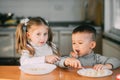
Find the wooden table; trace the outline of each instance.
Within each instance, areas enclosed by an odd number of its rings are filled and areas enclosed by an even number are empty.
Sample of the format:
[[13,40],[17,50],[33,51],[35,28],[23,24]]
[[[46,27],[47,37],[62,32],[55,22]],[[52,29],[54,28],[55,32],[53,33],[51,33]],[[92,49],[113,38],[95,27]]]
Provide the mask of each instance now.
[[113,74],[109,76],[100,78],[93,78],[81,76],[76,73],[77,71],[77,69],[64,69],[57,67],[55,70],[48,74],[40,75],[34,75],[26,74],[21,71],[20,72],[19,66],[0,66],[0,80],[114,80],[116,79],[116,75],[119,74],[120,74],[120,68],[113,70],[112,69],[113,73]]

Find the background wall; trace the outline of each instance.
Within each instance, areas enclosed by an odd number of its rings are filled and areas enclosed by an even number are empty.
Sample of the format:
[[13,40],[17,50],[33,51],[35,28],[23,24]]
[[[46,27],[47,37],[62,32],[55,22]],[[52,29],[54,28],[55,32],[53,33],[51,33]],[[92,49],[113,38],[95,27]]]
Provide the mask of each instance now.
[[41,16],[48,19],[48,20],[53,21],[82,21],[84,18],[84,13],[83,9],[85,5],[84,4],[83,2],[86,0],[0,0],[0,12],[2,13],[6,13],[10,12],[15,14],[17,16],[26,16],[24,17],[33,16]]

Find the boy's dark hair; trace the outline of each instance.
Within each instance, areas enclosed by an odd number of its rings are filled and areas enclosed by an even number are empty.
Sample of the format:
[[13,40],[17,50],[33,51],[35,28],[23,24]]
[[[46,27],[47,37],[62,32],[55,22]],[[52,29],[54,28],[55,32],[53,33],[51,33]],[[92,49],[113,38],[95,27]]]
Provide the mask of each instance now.
[[80,25],[73,30],[72,34],[79,32],[83,32],[92,33],[93,34],[92,38],[94,39],[92,40],[96,40],[96,29],[92,26],[87,24],[83,24],[81,25]]

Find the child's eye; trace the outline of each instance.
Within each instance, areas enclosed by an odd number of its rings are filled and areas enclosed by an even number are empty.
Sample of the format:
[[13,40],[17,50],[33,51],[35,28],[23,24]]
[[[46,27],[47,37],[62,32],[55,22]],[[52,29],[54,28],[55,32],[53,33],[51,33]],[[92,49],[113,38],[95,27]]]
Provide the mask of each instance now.
[[71,43],[74,44],[76,43]]
[[41,33],[37,33],[38,37],[40,34]]
[[79,42],[79,44],[82,44],[82,42]]
[[49,33],[44,33],[44,36],[48,34]]

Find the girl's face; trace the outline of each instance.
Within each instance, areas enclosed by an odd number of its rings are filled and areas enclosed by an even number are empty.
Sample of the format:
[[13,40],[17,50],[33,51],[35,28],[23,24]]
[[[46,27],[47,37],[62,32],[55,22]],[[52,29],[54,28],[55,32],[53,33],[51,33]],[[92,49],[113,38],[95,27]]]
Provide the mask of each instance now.
[[34,25],[30,27],[32,28],[27,32],[27,35],[31,42],[35,44],[36,45],[41,46],[45,44],[47,42],[48,38],[48,27],[44,25]]
[[95,41],[92,40],[92,34],[90,33],[82,32],[79,32],[72,34],[72,44],[73,50],[76,54],[77,53],[78,56],[83,56],[89,54],[95,46],[96,45]]

